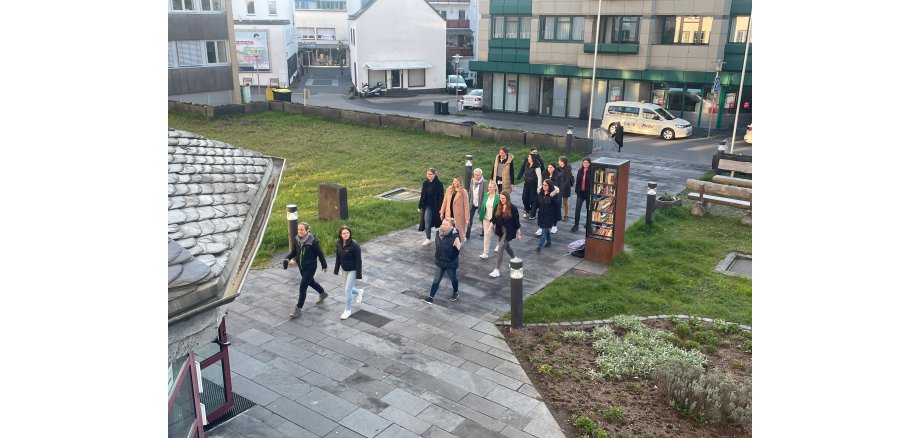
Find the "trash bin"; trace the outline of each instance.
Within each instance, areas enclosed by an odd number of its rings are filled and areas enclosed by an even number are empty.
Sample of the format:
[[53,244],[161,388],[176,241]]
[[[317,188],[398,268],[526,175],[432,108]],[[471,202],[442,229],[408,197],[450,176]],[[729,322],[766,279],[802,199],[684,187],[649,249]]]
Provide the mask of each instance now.
[[275,88],[271,86],[267,86],[266,89],[266,101],[273,101],[274,97],[273,92]]
[[291,96],[292,92],[290,89],[282,88],[277,88],[273,90],[274,100],[277,101],[291,102]]
[[441,115],[450,115],[449,108],[449,101],[442,101],[440,102],[441,108]]
[[440,115],[441,113],[441,102],[439,101],[434,101],[434,114],[436,115]]
[[242,85],[240,86],[241,92],[241,100],[243,104],[247,104],[251,102],[251,93],[250,86],[248,85]]

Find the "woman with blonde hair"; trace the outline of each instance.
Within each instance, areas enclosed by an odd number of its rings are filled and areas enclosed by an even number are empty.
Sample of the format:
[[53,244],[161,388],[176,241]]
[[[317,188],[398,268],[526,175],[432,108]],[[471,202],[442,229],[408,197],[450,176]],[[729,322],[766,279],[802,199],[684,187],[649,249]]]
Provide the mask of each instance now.
[[[469,196],[467,191],[463,187],[459,176],[454,176],[451,185],[446,189],[440,210],[440,219],[453,219],[455,228],[459,230],[466,230],[470,215],[469,210]],[[464,243],[466,239],[464,233],[460,233],[460,242]]]
[[[497,192],[497,187],[494,181],[489,181],[488,188],[488,192],[483,194],[482,200],[480,204],[480,218],[483,229],[483,252],[478,256],[483,259],[488,258],[488,249],[490,244],[491,230],[491,220],[499,202],[499,195]],[[489,226],[489,231],[485,230]],[[498,250],[498,246],[496,246],[496,251]]]

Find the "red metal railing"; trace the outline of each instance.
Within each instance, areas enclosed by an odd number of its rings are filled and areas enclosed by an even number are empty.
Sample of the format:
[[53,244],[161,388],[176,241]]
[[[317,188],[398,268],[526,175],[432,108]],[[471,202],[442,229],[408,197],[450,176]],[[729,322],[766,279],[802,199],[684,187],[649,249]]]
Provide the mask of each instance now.
[[468,47],[447,47],[447,56],[449,57],[458,54],[462,56],[473,56],[473,49]]
[[447,28],[455,28],[468,29],[470,26],[470,20],[450,19],[446,20]]

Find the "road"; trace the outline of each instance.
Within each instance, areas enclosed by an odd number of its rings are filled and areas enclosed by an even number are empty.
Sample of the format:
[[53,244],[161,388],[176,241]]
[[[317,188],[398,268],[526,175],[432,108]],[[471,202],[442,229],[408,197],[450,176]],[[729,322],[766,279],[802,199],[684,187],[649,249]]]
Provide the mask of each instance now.
[[[351,85],[348,75],[340,75],[339,68],[325,68],[311,67],[307,76],[298,80],[292,87],[292,101],[304,104],[305,90],[310,90],[306,102],[311,105],[398,115],[455,122],[471,121],[486,126],[560,135],[565,135],[568,127],[572,126],[576,137],[587,137],[587,121],[563,118],[498,112],[484,112],[470,108],[456,115],[456,97],[447,93],[425,94],[409,97],[384,97],[348,99],[346,95]],[[625,134],[623,151],[647,156],[673,159],[709,165],[721,139],[727,140],[726,151],[731,148],[730,130],[713,130],[707,139],[707,127],[704,122],[702,127],[695,127],[692,137],[668,141],[655,136],[632,134]],[[739,154],[752,155],[752,145],[743,141],[746,124],[738,127],[733,152]],[[434,115],[434,101],[450,101],[451,115]],[[264,100],[264,95],[253,90],[254,100]],[[597,127],[598,121],[594,121],[591,128]]]

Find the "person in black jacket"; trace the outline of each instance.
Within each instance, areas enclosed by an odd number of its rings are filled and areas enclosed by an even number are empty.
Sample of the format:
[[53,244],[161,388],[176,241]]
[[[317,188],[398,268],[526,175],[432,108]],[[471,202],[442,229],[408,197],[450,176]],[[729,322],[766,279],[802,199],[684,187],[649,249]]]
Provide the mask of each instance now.
[[361,269],[362,267],[360,246],[351,237],[351,231],[348,226],[344,225],[340,227],[339,236],[336,246],[336,260],[333,274],[338,275],[340,268],[344,271],[345,279],[345,290],[347,295],[346,308],[340,319],[347,319],[352,314],[352,297],[356,295],[353,303],[361,303],[363,299],[364,289],[358,289],[354,287],[356,279],[362,279]]
[[488,233],[494,231],[495,235],[499,237],[499,241],[496,250],[499,254],[498,255],[495,269],[489,275],[492,277],[500,277],[500,270],[501,263],[504,250],[513,258],[515,257],[514,253],[509,244],[515,237],[519,240],[521,239],[520,220],[518,209],[511,203],[510,190],[501,191],[499,204],[493,213]]
[[574,176],[572,173],[572,168],[569,164],[567,156],[559,156],[557,170],[560,173],[559,184],[556,184],[560,191],[559,196],[562,202],[561,206],[563,221],[568,221],[569,217],[569,204],[568,200],[571,195],[571,189],[574,184]]
[[429,168],[426,173],[427,179],[423,182],[420,199],[418,205],[418,210],[423,216],[426,239],[422,242],[422,246],[431,244],[431,229],[433,225],[433,219],[436,217],[435,212],[439,212],[441,208],[444,196],[444,188],[442,182],[438,179],[435,168]]
[[533,214],[527,214],[533,212],[533,203],[539,190],[539,185],[542,178],[543,172],[542,164],[539,160],[538,156],[534,154],[528,154],[525,161],[516,178],[520,181],[523,176],[524,186],[522,193],[522,202],[525,213],[527,219],[534,219]]
[[328,295],[314,277],[317,267],[317,258],[321,263],[323,272],[327,272],[327,264],[319,242],[309,230],[309,223],[301,222],[298,226],[294,247],[286,258],[285,270],[288,263],[296,263],[302,277],[299,288],[299,296],[296,307],[289,317],[294,318],[299,317],[306,298],[307,286],[313,287],[320,295],[316,304],[322,304]]
[[555,226],[556,220],[560,204],[559,197],[551,194],[555,188],[550,179],[542,181],[542,188],[535,203],[535,209],[537,209],[537,221],[538,225],[543,231],[540,236],[540,240],[536,250],[538,254],[542,251],[542,248],[551,246],[551,228]]
[[447,272],[451,281],[453,292],[450,300],[455,302],[458,298],[458,282],[456,272],[459,266],[459,255],[461,244],[459,237],[459,233],[454,225],[454,220],[450,218],[444,218],[436,236],[436,244],[435,261],[437,270],[428,296],[423,299],[426,303],[432,303],[445,272]]
[[587,215],[591,214],[587,201],[592,189],[592,183],[590,179],[590,158],[585,157],[582,162],[582,167],[577,173],[575,180],[574,187],[576,194],[576,201],[574,217],[574,224],[570,231],[575,232],[577,231],[580,218],[582,203],[586,204],[585,205],[586,212],[585,229],[587,224]]

